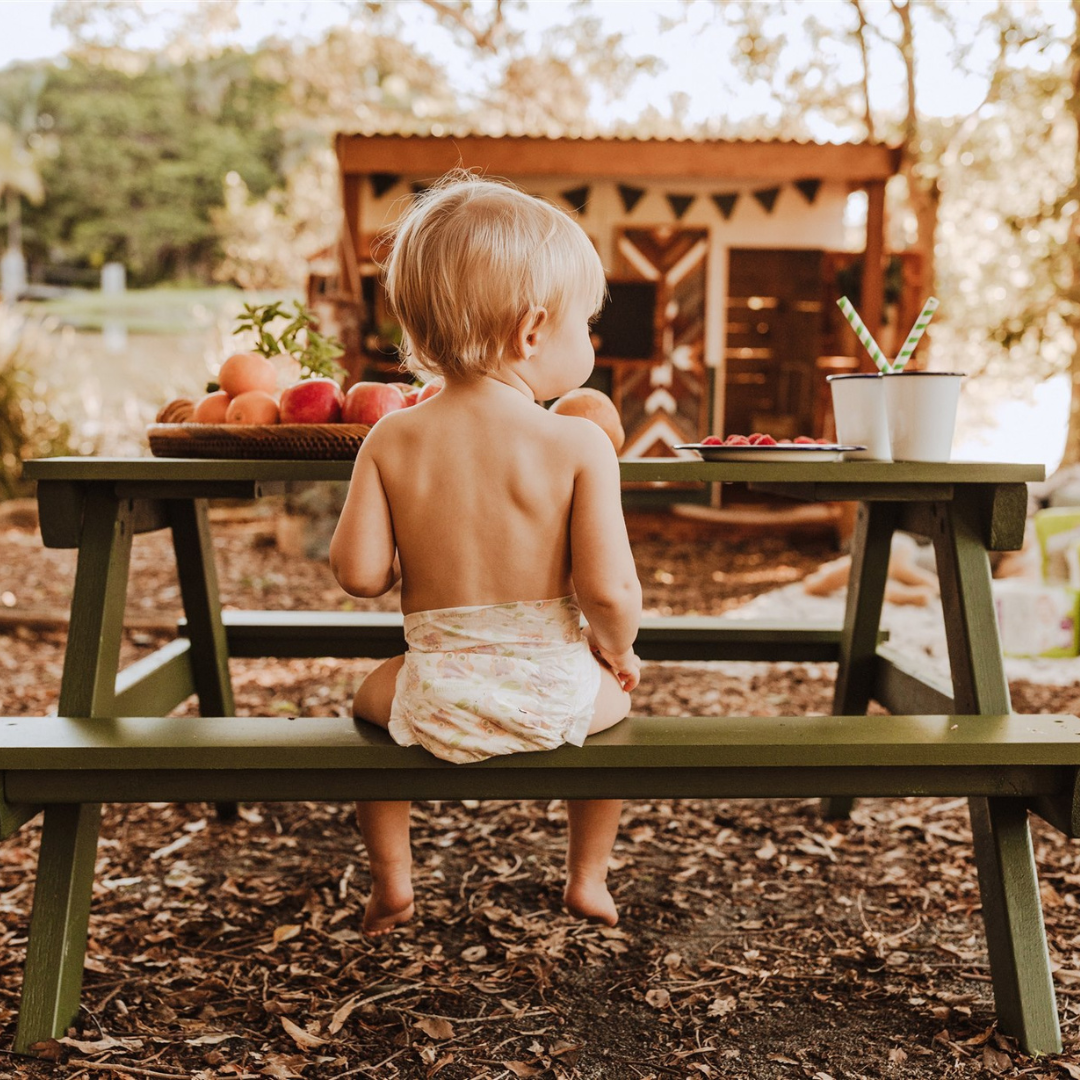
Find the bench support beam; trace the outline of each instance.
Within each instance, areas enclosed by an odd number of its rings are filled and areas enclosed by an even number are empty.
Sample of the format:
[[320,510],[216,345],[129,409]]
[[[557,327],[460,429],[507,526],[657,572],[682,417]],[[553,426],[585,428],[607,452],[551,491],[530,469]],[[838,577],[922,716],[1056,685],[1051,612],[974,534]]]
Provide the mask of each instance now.
[[[227,639],[222,617],[212,540],[209,527],[206,499],[173,500],[168,504],[182,600],[190,630],[190,666],[201,715],[230,716],[235,714]],[[219,802],[216,807],[219,820],[234,819],[239,809],[236,802]]]
[[[844,629],[841,636],[838,675],[834,690],[833,711],[835,715],[856,715],[866,713],[873,692],[877,668],[877,651],[881,614],[892,538],[896,525],[897,510],[894,504],[862,502],[859,506],[852,546],[853,553],[849,576]],[[834,819],[848,817],[854,804],[853,798],[833,797],[822,801],[822,810],[824,817]]]

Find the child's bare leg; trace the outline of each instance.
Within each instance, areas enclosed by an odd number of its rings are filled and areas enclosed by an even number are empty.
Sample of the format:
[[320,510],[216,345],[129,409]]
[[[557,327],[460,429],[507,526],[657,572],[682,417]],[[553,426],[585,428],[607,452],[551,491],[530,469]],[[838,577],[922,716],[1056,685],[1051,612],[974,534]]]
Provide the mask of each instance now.
[[[564,902],[572,914],[614,927],[618,919],[618,913],[606,884],[608,860],[616,838],[622,807],[622,800],[574,800],[567,803],[569,829],[567,867],[567,882],[564,893]],[[630,707],[630,695],[623,690],[610,670],[602,667],[601,682],[589,735],[605,730],[626,717]]]
[[373,936],[380,936],[412,918],[414,911],[409,830],[410,803],[395,801],[357,802],[356,816],[367,849],[372,880],[372,892],[366,907],[363,923],[364,931]]
[[[409,831],[409,802],[377,801],[356,803],[356,816],[368,854],[372,883],[372,893],[366,908],[363,925],[366,932],[374,936],[382,935],[411,918],[414,912]],[[405,658],[398,656],[384,662],[365,678],[354,697],[353,711],[355,716],[384,728],[388,726],[397,676]]]
[[353,715],[383,728],[388,727],[395,690],[397,676],[404,662],[404,656],[396,656],[385,661],[365,677],[354,695],[353,708]]
[[571,914],[614,927],[618,919],[618,912],[606,884],[608,861],[617,833],[622,807],[622,800],[574,800],[567,803],[569,831],[566,886],[564,892],[564,901]]

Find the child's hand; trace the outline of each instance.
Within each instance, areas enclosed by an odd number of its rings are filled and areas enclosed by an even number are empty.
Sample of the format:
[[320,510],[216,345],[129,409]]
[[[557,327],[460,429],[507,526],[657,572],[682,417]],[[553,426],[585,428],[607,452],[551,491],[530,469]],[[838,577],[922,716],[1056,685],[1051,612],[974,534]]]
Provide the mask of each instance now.
[[586,626],[583,630],[583,634],[593,654],[613,672],[624,691],[629,692],[636,688],[640,680],[640,660],[631,648],[622,653],[613,653],[600,646],[596,640],[590,627]]

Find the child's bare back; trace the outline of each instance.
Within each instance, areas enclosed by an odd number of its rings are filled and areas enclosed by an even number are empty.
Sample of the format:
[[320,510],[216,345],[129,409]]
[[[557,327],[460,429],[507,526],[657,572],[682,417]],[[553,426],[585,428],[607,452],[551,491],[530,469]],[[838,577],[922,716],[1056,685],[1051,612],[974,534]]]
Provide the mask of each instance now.
[[513,387],[487,378],[474,385],[451,385],[421,405],[386,416],[371,434],[368,449],[392,510],[392,527],[402,573],[402,613],[439,608],[560,597],[572,592],[570,528],[575,482],[581,472],[600,466],[617,468],[611,446],[591,421],[549,413]]

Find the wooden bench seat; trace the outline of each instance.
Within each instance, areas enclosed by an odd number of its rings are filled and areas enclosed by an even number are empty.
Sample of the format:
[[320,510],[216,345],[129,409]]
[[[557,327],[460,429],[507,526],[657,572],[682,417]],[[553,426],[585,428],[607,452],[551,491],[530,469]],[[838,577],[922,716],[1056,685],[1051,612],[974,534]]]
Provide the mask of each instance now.
[[[643,660],[717,660],[836,662],[839,656],[841,629],[833,624],[809,622],[797,627],[787,623],[720,616],[644,616],[634,647]],[[344,658],[384,658],[402,653],[405,648],[401,613],[366,611],[249,611],[226,610],[222,614],[230,657],[276,657],[309,658],[329,656]],[[180,635],[188,633],[185,620],[179,622]],[[888,639],[887,631],[879,633],[879,642]]]
[[495,758],[475,765],[450,765],[417,748],[398,748],[384,732],[348,718],[140,717],[103,718],[0,717],[0,836],[9,835],[45,804],[45,817],[15,1049],[21,1053],[65,1026],[78,1010],[100,802],[215,801],[328,801],[366,799],[698,798],[856,796],[970,796],[973,821],[993,842],[976,849],[983,909],[986,914],[996,1000],[1035,1048],[1053,1050],[1061,1045],[1026,814],[1030,808],[1073,837],[1080,833],[1080,721],[1071,715],[940,715],[909,716],[679,717],[629,719],[575,747]]
[[542,799],[564,797],[690,798],[809,797],[823,794],[887,796],[1008,796],[1031,802],[1072,800],[1080,758],[1080,720],[1072,716],[1014,715],[995,716],[633,717],[577,747],[502,757],[473,765],[448,765],[419,748],[398,748],[384,732],[346,718],[138,718],[92,719],[25,717],[0,719],[0,761],[4,801],[9,804],[221,800],[272,801],[402,798],[431,799]]

